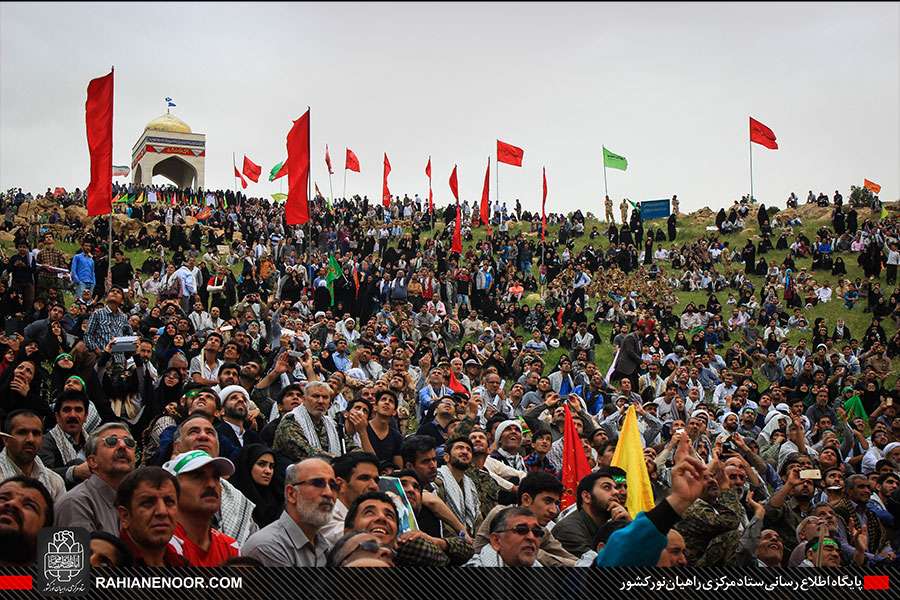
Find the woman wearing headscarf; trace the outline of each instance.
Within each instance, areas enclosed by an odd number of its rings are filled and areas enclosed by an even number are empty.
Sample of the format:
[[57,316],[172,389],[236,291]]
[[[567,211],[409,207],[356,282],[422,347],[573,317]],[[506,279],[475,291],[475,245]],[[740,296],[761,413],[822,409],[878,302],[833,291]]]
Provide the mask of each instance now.
[[42,375],[38,358],[20,357],[3,375],[0,379],[0,390],[4,390],[3,399],[0,403],[0,418],[5,419],[6,415],[17,409],[29,409],[43,418],[52,414],[49,405],[41,398],[41,391]]
[[283,487],[283,482],[275,479],[275,458],[273,450],[262,444],[248,444],[241,449],[235,461],[235,473],[228,481],[242,492],[247,499],[255,504],[252,516],[257,525],[262,528],[278,519],[283,509],[283,499],[279,492]]

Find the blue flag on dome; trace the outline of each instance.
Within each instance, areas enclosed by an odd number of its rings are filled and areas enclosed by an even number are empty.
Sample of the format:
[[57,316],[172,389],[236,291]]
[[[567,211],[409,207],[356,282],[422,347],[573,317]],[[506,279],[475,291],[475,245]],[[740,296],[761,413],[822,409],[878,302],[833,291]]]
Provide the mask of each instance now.
[[167,102],[167,106],[170,107],[175,107],[176,105],[171,97],[166,97],[165,100]]

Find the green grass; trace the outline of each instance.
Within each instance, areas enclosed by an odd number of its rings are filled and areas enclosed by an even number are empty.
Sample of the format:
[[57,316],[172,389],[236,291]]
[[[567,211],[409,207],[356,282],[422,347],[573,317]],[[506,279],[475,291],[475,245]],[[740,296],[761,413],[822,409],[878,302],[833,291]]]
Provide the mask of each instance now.
[[[817,317],[823,317],[830,332],[838,318],[844,318],[855,337],[860,337],[870,324],[872,315],[863,312],[864,300],[850,310],[844,309],[843,302],[835,297],[830,303],[804,311],[811,325]],[[679,219],[678,236],[675,244],[680,245],[708,235],[705,227],[713,224],[714,216],[703,222],[694,217],[682,215]],[[574,239],[574,255],[591,242],[596,248],[605,250],[608,244],[604,235],[592,241],[588,235],[594,225],[605,235],[607,224],[593,219],[586,222],[584,236]],[[739,250],[748,239],[759,240],[759,234],[754,212],[750,214],[745,230],[724,237],[732,249]],[[596,362],[605,371],[612,359],[612,349],[607,342],[611,327],[605,323],[597,327],[601,337],[596,350]],[[793,228],[795,234],[803,233],[811,240],[815,240],[816,231],[823,226],[830,227],[829,216],[822,219],[805,219],[802,226]],[[677,316],[688,303],[705,304],[707,296],[705,292],[683,292],[677,291],[678,303],[673,311]],[[856,261],[857,255],[853,253],[834,253],[843,257],[847,270],[846,278],[853,280],[864,276]],[[149,255],[144,250],[127,250],[126,254],[135,268],[139,267]],[[544,357],[548,372],[564,353],[564,349],[549,350]],[[484,228],[473,229],[473,240],[464,242],[465,251],[486,237]],[[817,271],[812,274],[818,282],[828,281],[834,289],[838,278],[823,271]],[[768,262],[773,260],[779,265],[789,252],[788,250],[773,250],[765,255]],[[727,320],[731,315],[731,309],[725,304],[728,294],[728,289],[717,295],[723,306],[723,319]],[[57,242],[59,249],[70,256],[79,249],[75,243]],[[811,339],[811,332],[790,331],[788,342],[796,343],[803,337]],[[518,223],[510,225],[510,236],[528,231],[529,224]],[[886,318],[882,323],[889,339],[897,329],[892,320]],[[438,235],[443,229],[443,223],[436,222],[434,231],[421,234],[423,239]],[[558,239],[559,225],[549,225],[546,239]],[[753,275],[749,277],[758,293],[765,278]],[[645,222],[645,229],[665,227],[665,220]],[[798,269],[805,268],[810,271],[811,259],[795,259]],[[859,224],[874,215],[866,209],[859,209]],[[774,243],[780,233],[777,228],[772,237]],[[888,297],[891,292],[885,286],[882,292]],[[736,268],[743,269],[743,263],[734,263]],[[239,263],[233,266],[236,273],[241,268]],[[12,244],[4,242],[3,247],[11,248]],[[900,362],[894,361],[894,368],[900,367]],[[172,252],[167,250],[166,257],[171,258]],[[672,247],[670,243],[664,241],[663,246]],[[893,383],[894,375],[889,378]]]

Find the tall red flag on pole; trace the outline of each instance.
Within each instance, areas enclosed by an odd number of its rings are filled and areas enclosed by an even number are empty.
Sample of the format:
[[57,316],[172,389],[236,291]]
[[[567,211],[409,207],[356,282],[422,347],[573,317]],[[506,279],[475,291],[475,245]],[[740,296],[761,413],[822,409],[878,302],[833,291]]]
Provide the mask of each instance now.
[[246,189],[248,186],[247,182],[244,177],[241,173],[237,168],[236,165],[233,165],[234,169],[234,175],[235,177],[240,179],[242,185],[242,189]]
[[574,424],[573,418],[567,402],[565,409],[564,436],[562,466],[562,481],[564,488],[561,500],[561,510],[576,503],[576,490],[581,479],[590,473],[590,468],[580,437]]
[[489,208],[489,191],[490,169],[490,159],[489,157],[484,181],[480,207],[480,219],[482,225],[488,225],[490,219]]
[[354,152],[348,148],[346,149],[345,166],[345,170],[350,170],[359,173],[360,171],[360,164],[358,159]]
[[497,139],[497,161],[514,166],[522,166],[524,151],[523,149],[501,141]]
[[431,157],[429,156],[425,171],[425,173],[429,180],[428,200],[429,212],[430,214],[433,213],[433,203],[432,182]]
[[330,175],[334,174],[331,161],[328,149],[328,145],[326,143],[326,147],[325,160],[328,170],[329,175]]
[[258,180],[261,173],[261,167],[253,162],[244,154],[242,169],[243,174],[248,178],[255,183],[258,183]]
[[87,210],[89,216],[112,213],[112,149],[114,85],[114,72],[112,71],[107,75],[90,81],[87,89],[86,114],[86,131],[91,167],[91,178],[87,190]]
[[288,197],[285,207],[286,221],[288,225],[303,225],[309,221],[309,187],[310,165],[310,109],[306,113],[295,121],[287,137],[287,159],[289,187]]
[[456,200],[456,216],[451,246],[451,251],[460,254],[462,253],[461,225],[461,211],[459,202],[457,172],[457,168],[455,165],[450,177],[449,184],[452,192]]
[[390,207],[391,196],[390,191],[388,185],[388,176],[391,171],[391,167],[386,153],[384,153],[383,187],[383,205],[386,209]]
[[546,222],[545,205],[547,197],[548,190],[547,183],[546,172],[545,168],[542,168],[543,178],[543,191],[542,202],[541,225],[541,241],[543,242],[545,238],[546,228]]
[[770,128],[758,121],[750,117],[749,121],[750,137],[750,141],[764,146],[770,149],[778,149],[778,145],[776,141],[776,137],[774,133]]

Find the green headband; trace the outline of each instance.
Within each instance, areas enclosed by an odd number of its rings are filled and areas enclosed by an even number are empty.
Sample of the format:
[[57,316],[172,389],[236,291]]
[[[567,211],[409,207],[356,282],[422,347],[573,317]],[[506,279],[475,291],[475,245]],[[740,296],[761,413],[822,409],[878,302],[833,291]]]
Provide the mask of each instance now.
[[613,475],[615,476],[612,476],[613,481],[618,484],[627,483],[626,477],[617,475]]
[[[839,545],[834,539],[829,537],[824,537],[822,544],[825,546],[830,546],[839,549]],[[818,537],[815,540],[811,541],[808,550],[817,550],[819,543]]]
[[85,382],[80,376],[76,375],[70,375],[67,379],[67,381],[70,380],[74,379],[78,381],[81,385],[83,390],[86,390],[86,386],[87,387]]
[[54,359],[54,363],[58,361],[62,358],[67,358],[72,361],[74,362],[74,359],[72,355],[64,352],[65,353],[61,353]]

